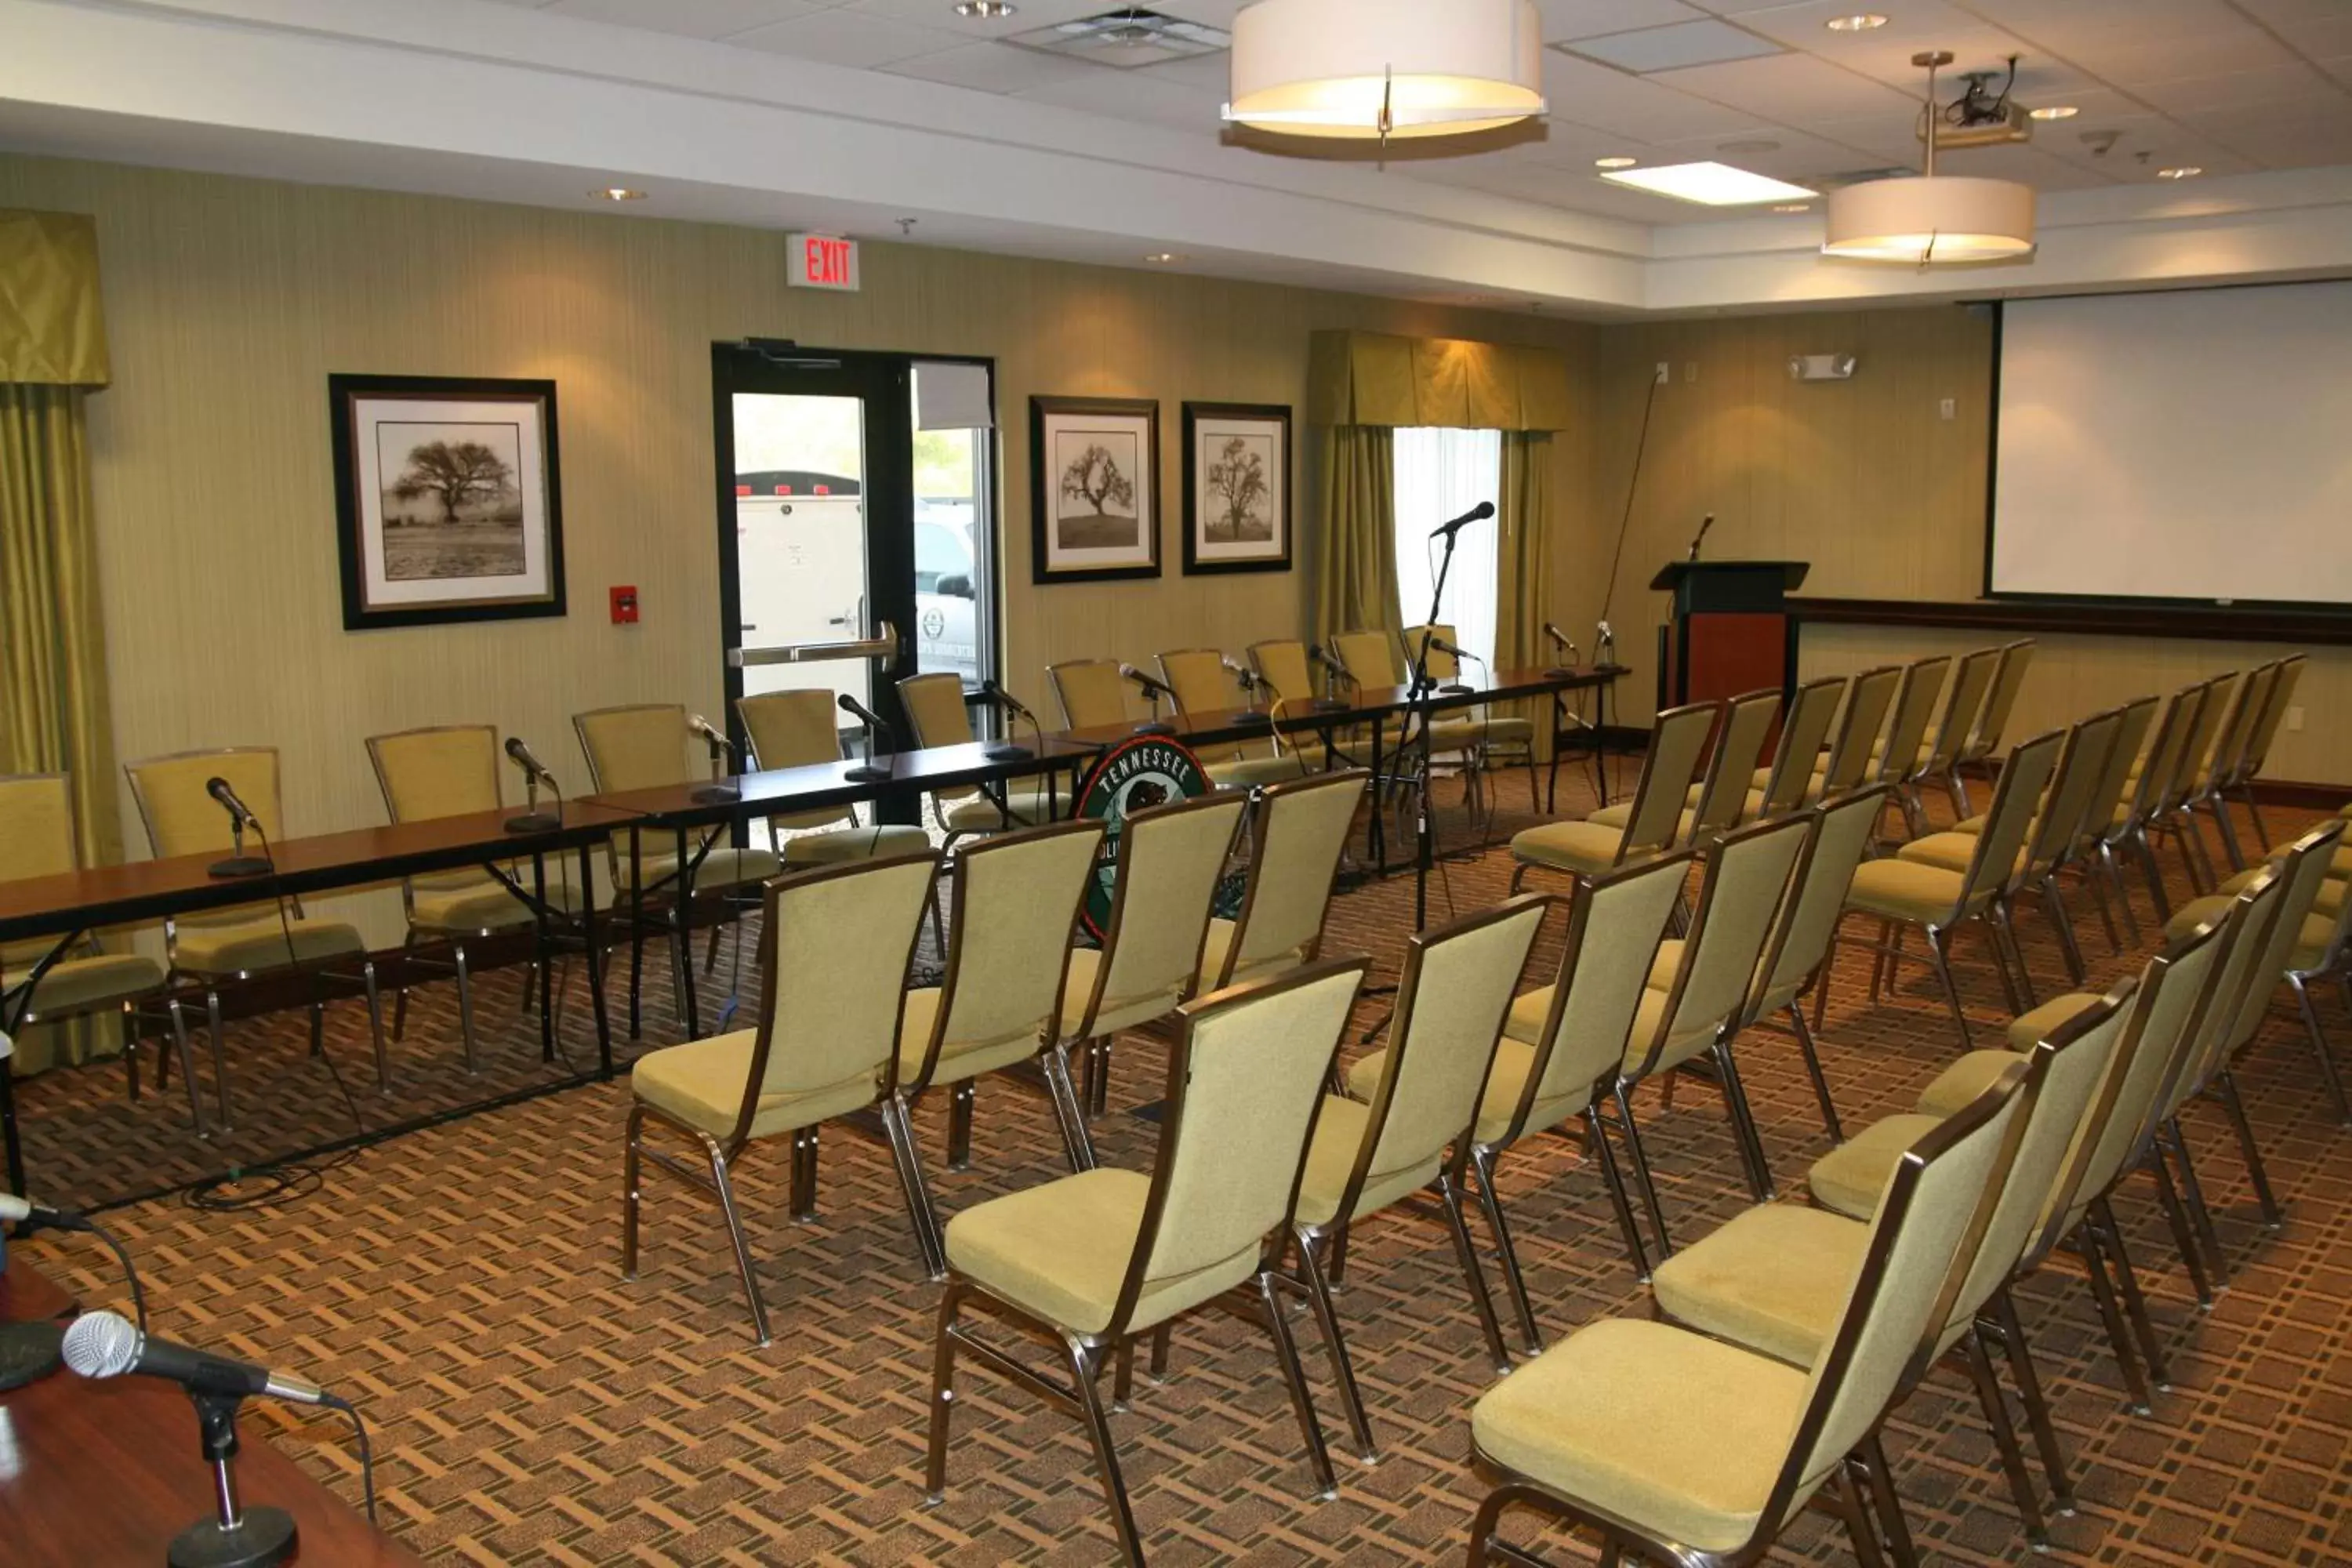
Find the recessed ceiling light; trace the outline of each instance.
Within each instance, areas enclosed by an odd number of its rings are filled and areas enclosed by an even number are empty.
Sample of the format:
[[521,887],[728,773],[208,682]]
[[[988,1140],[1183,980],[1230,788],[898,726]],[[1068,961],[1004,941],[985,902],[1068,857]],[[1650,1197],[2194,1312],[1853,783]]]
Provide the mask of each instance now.
[[2177,181],[2199,176],[2204,172],[2200,165],[2182,165],[2158,169],[2158,178]]
[[1888,19],[1885,15],[1867,13],[1857,13],[1829,18],[1824,25],[1828,30],[1843,33],[1855,33],[1877,29],[1886,25]]
[[1149,262],[1156,264],[1173,264],[1182,259],[1181,256],[1177,253],[1164,251],[1145,255],[1144,259]]
[[1816,191],[1710,161],[1604,174],[1602,179],[1686,201],[1713,205],[1734,205],[1815,197]]
[[1601,157],[1595,160],[1595,167],[1603,170],[1616,170],[1634,167],[1640,160],[1630,156],[1613,155]]
[[597,198],[617,203],[645,199],[646,193],[642,190],[618,186],[610,186],[593,190],[589,194]]
[[2029,118],[2039,121],[2057,121],[2075,117],[2079,112],[2079,108],[2073,106],[2049,106],[2029,110]]
[[1014,15],[1018,7],[1008,0],[958,0],[953,8],[960,16],[976,19],[999,19]]
[[1810,212],[1811,208],[1810,204],[1802,203],[1774,204],[1770,210],[1775,213],[1787,214],[1799,214]]

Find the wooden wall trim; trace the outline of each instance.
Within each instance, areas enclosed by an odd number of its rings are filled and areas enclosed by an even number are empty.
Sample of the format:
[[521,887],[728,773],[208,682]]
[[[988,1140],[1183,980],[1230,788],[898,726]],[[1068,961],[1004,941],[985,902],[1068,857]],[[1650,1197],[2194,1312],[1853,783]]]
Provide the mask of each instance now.
[[2175,639],[2352,646],[2352,612],[2255,607],[2231,608],[2123,605],[2105,601],[1932,601],[1796,597],[1788,600],[1790,613],[1801,623],[1895,626],[1969,629],[2035,635],[2120,636]]

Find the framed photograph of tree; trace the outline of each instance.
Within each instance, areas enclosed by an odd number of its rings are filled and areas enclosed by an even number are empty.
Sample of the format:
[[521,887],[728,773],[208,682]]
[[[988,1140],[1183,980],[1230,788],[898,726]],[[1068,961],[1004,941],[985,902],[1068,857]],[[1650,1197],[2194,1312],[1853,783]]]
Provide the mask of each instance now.
[[1030,399],[1033,508],[1033,581],[1039,584],[1158,576],[1161,573],[1158,506],[1159,406],[1156,401],[1034,396]]
[[1286,571],[1292,564],[1290,407],[1286,406],[1189,403],[1182,404],[1185,529],[1183,571],[1188,574]]
[[553,381],[331,374],[331,417],[344,625],[349,630],[565,614],[555,386]]

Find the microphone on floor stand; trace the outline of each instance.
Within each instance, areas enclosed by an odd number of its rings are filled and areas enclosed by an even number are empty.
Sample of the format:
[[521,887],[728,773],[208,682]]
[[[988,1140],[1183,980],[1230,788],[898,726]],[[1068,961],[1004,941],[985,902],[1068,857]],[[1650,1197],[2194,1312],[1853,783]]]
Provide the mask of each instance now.
[[[503,827],[511,834],[553,832],[561,827],[561,791],[553,777],[520,737],[509,736],[505,742],[502,750],[525,777],[527,793],[525,812],[505,821]],[[538,806],[538,791],[542,781],[556,797],[559,810],[555,813],[541,812]]]
[[1118,667],[1121,676],[1139,686],[1151,699],[1153,718],[1134,727],[1133,733],[1138,735],[1170,736],[1176,734],[1176,727],[1158,718],[1158,700],[1164,695],[1172,701],[1176,695],[1172,688],[1164,682],[1130,664],[1122,663]]
[[[717,763],[722,756],[732,759],[736,749],[731,741],[700,714],[688,716],[688,726],[691,732],[700,737],[707,742],[712,763]],[[731,804],[740,799],[740,788],[730,784],[715,782],[692,790],[689,797],[698,804],[709,805]]]
[[852,782],[882,782],[893,777],[893,770],[887,759],[884,764],[877,765],[873,759],[873,748],[876,736],[893,732],[889,723],[847,692],[837,697],[837,706],[864,724],[866,730],[865,757],[862,762],[846,769],[844,777]]
[[220,879],[240,879],[268,875],[274,868],[268,858],[246,855],[243,837],[248,826],[260,832],[258,820],[225,779],[216,775],[206,780],[205,792],[228,813],[232,826],[232,855],[207,867],[208,875]]

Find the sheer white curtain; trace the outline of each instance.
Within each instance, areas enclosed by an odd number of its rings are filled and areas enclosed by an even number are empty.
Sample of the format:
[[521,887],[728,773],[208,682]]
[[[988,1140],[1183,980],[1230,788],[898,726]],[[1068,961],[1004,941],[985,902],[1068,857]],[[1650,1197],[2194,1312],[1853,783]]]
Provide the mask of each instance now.
[[[1423,427],[1394,430],[1394,470],[1397,569],[1402,609],[1408,626],[1420,624],[1427,612],[1443,543],[1429,537],[1432,529],[1481,503],[1498,500],[1501,474],[1501,432],[1495,430]],[[1490,519],[1461,529],[1438,620],[1454,626],[1460,646],[1491,668],[1496,626],[1497,592],[1497,529]]]

